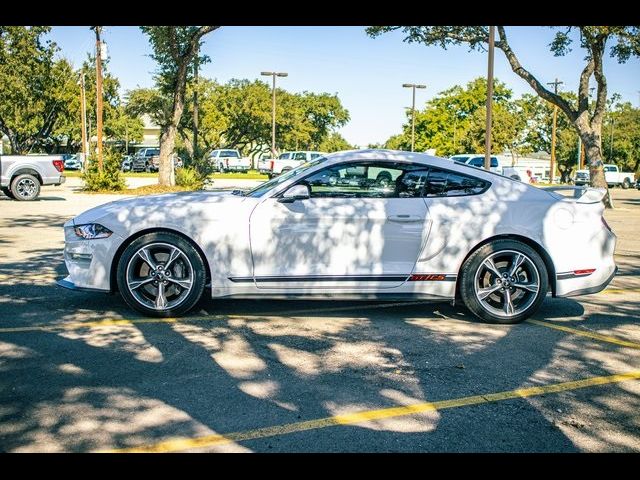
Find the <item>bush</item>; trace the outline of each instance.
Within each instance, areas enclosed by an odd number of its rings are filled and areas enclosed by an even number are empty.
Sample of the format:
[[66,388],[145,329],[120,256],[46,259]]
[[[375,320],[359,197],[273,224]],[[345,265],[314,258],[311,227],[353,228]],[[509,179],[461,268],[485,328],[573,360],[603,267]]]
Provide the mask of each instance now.
[[113,150],[105,149],[103,157],[103,172],[98,171],[98,165],[97,156],[93,153],[89,158],[89,167],[82,175],[85,191],[120,191],[126,188],[126,184],[121,171],[121,154]]
[[185,187],[190,189],[197,190],[202,189],[206,176],[203,176],[196,168],[192,167],[184,167],[182,168],[177,168],[175,172],[175,178],[177,186]]

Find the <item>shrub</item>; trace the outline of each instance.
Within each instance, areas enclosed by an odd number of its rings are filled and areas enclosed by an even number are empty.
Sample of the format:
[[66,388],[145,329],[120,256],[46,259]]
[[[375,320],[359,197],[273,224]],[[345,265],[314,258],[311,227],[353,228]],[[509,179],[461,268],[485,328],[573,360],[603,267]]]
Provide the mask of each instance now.
[[202,189],[205,179],[196,168],[192,167],[185,167],[181,168],[177,168],[175,172],[175,178],[177,186],[185,187],[190,189],[197,190]]
[[84,190],[89,191],[119,191],[126,188],[126,184],[121,171],[121,154],[113,150],[105,149],[103,157],[103,172],[98,171],[97,155],[93,154],[89,156],[89,168],[81,175],[84,182]]

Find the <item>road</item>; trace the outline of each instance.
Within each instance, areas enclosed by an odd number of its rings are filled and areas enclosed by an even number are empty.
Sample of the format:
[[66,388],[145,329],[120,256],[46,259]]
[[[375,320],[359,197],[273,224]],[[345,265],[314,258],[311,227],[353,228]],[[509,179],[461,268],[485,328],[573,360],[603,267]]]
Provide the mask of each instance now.
[[461,305],[381,302],[203,300],[192,314],[180,320],[145,319],[133,313],[117,295],[67,291],[54,286],[54,280],[64,276],[62,223],[85,209],[122,196],[80,194],[73,180],[62,187],[45,187],[39,202],[22,203],[0,198],[0,452],[160,451],[255,452],[640,452],[640,196],[640,190],[612,190],[617,208],[604,215],[619,238],[616,259],[621,271],[607,291],[577,299],[547,299],[532,321],[508,327],[478,323]]

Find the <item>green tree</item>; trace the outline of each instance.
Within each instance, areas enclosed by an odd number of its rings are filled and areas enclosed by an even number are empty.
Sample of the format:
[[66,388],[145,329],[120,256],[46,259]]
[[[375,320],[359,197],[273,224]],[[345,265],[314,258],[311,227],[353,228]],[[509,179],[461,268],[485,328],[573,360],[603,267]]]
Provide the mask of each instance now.
[[618,103],[607,115],[603,128],[603,149],[604,155],[608,162],[615,163],[622,169],[635,172],[640,174],[640,109],[633,107],[628,101],[624,103]]
[[149,38],[153,51],[152,57],[158,64],[155,79],[161,93],[171,97],[171,113],[165,124],[161,124],[159,180],[160,185],[171,186],[175,184],[174,172],[171,166],[170,158],[174,150],[177,131],[184,111],[186,87],[192,71],[190,67],[196,57],[199,64],[207,61],[207,57],[198,57],[202,36],[220,27],[216,26],[142,26],[142,30]]
[[74,115],[69,106],[70,95],[76,78],[69,63],[65,60],[54,61],[54,55],[58,49],[56,44],[43,38],[50,30],[50,27],[0,26],[0,132],[8,137],[13,154],[22,154],[42,147],[55,129],[57,124],[65,119]]
[[355,148],[337,132],[330,132],[320,143],[317,150],[328,153],[345,150],[351,150]]
[[[563,56],[571,50],[572,42],[571,31],[578,30],[580,40],[580,46],[585,52],[585,65],[579,75],[579,85],[576,103],[569,102],[560,95],[551,91],[522,64],[510,44],[504,26],[497,26],[498,38],[495,44],[505,55],[513,71],[527,82],[539,96],[560,108],[571,122],[582,139],[590,169],[591,185],[606,188],[603,168],[602,139],[602,123],[606,108],[607,94],[607,81],[603,66],[603,59],[607,52],[607,44],[610,44],[609,54],[621,63],[626,62],[631,56],[640,56],[640,26],[598,26],[558,27],[553,41],[550,45],[551,52],[556,56]],[[471,49],[484,50],[488,42],[488,27],[474,26],[469,27],[453,26],[367,27],[367,33],[374,37],[386,32],[400,29],[406,34],[405,41],[439,46],[445,48],[450,45],[467,44]],[[589,81],[593,76],[597,84],[596,101],[591,106],[589,100]],[[605,202],[611,208],[612,202],[608,193]]]
[[[435,147],[437,155],[446,156],[472,151],[480,153],[484,151],[484,117],[487,89],[486,79],[478,78],[467,83],[466,87],[456,86],[443,91],[427,102],[423,110],[416,109],[415,149],[422,152]],[[492,134],[493,144],[496,150],[519,149],[519,134],[523,127],[523,123],[518,116],[517,106],[511,101],[512,91],[503,83],[496,79],[494,83],[494,97],[495,107],[494,130]],[[407,110],[407,121],[403,126],[403,133],[388,140],[386,144],[386,148],[409,150],[411,146],[411,112]]]

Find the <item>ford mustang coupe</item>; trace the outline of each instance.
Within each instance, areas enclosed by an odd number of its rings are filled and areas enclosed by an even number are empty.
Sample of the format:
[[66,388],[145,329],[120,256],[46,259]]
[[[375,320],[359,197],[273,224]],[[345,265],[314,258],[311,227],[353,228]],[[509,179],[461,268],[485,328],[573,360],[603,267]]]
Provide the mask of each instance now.
[[617,239],[602,217],[604,190],[588,189],[571,198],[476,168],[426,154],[381,150],[338,152],[318,158],[246,192],[199,191],[131,198],[112,202],[84,212],[64,225],[65,243],[64,256],[69,275],[58,283],[64,287],[120,293],[131,307],[150,316],[178,316],[190,310],[206,291],[214,298],[309,298],[410,299],[453,301],[460,297],[471,312],[487,322],[518,323],[535,313],[548,293],[563,297],[599,292],[609,284],[616,272],[613,254]]

